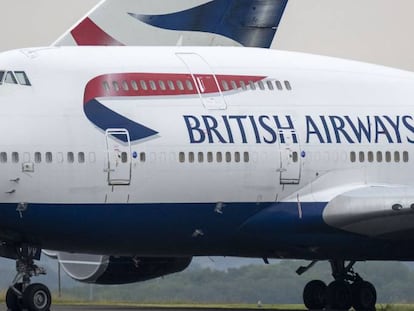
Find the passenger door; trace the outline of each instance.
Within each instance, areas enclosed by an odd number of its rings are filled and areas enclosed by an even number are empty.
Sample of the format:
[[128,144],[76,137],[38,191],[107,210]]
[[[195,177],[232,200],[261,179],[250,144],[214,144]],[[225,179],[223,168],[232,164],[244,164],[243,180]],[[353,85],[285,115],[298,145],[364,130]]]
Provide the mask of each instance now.
[[107,174],[108,184],[112,186],[115,185],[129,185],[131,181],[131,149],[130,138],[128,130],[124,129],[107,129],[106,132],[107,160]]

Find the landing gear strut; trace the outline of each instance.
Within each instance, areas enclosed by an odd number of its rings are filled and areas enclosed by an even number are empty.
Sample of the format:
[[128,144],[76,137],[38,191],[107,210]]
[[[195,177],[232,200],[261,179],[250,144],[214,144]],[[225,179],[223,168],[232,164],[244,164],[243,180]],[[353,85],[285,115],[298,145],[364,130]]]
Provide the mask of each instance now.
[[24,309],[31,311],[49,311],[51,304],[51,295],[49,290],[45,285],[38,283],[29,284],[31,277],[46,274],[44,269],[34,264],[33,256],[23,256],[21,252],[17,252],[19,257],[16,262],[16,266],[17,274],[8,290],[6,294],[6,304],[9,311],[20,311]]
[[[375,306],[377,297],[375,287],[370,283],[364,280],[356,273],[353,270],[354,260],[346,264],[344,260],[331,260],[330,262],[334,279],[328,286],[322,281],[318,280],[314,280],[308,283],[304,288],[303,297],[304,303],[307,308],[311,310],[328,308],[336,310],[347,310],[353,307],[358,311],[375,311]],[[308,267],[300,267],[297,271],[298,274],[303,274],[317,262],[312,262]]]

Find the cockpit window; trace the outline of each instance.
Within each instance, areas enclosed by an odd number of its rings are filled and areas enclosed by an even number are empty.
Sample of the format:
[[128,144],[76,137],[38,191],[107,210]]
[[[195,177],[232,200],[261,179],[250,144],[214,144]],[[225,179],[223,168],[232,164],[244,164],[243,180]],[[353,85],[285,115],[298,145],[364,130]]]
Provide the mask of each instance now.
[[13,73],[14,72],[8,71],[6,75],[5,82],[6,83],[13,84],[17,84],[17,81]]
[[17,85],[17,84],[25,86],[30,86],[32,85],[27,75],[24,71],[12,71],[0,70],[0,85],[7,83],[8,84],[13,84]]
[[20,85],[30,86],[31,84],[25,72],[21,71],[14,71],[15,75]]

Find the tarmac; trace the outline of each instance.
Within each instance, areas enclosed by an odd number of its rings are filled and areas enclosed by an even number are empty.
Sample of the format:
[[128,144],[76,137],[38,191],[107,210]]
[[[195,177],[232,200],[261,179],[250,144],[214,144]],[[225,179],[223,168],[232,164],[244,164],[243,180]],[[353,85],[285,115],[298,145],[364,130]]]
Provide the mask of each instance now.
[[[99,311],[158,311],[224,311],[244,311],[261,310],[259,309],[235,308],[203,308],[205,307],[196,308],[192,307],[188,308],[183,308],[175,307],[167,308],[147,307],[125,306],[96,305],[52,305],[51,311]],[[291,309],[287,310],[277,309],[269,309],[263,308],[263,310],[284,311],[303,311],[303,309],[299,310],[295,310]],[[0,304],[0,310],[8,310],[5,304]]]
[[[51,311],[76,311],[80,310],[85,311],[123,311],[125,310],[130,311],[134,310],[139,311],[224,311],[222,310],[229,311],[247,311],[258,310],[256,309],[235,309],[231,308],[227,309],[218,308],[220,309],[210,308],[148,308],[144,307],[122,306],[70,306],[57,305],[52,306]],[[271,309],[277,311],[300,311],[298,310],[293,310]]]

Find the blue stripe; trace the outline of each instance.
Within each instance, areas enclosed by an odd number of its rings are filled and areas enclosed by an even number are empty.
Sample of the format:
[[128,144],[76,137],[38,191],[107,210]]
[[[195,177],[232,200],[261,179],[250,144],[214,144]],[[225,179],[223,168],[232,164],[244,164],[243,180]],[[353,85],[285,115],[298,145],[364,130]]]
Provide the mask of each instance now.
[[[101,104],[98,100],[93,99],[84,105],[84,111],[87,117],[91,122],[104,131],[111,128],[120,128],[128,130],[130,137],[131,142],[159,134],[155,131],[131,120],[117,113]],[[118,135],[120,136],[113,135],[123,142],[127,142],[127,139],[125,135]]]
[[179,31],[196,31],[212,33],[224,36],[232,39],[244,46],[269,48],[271,44],[285,9],[288,0],[215,0],[199,6],[183,11],[160,15],[147,15],[128,13],[133,17],[147,24],[160,28]]
[[[0,204],[0,238],[7,241],[24,242],[39,244],[45,248],[66,251],[106,254],[159,256],[210,255],[261,257],[311,258],[318,259],[337,258],[370,259],[404,259],[414,255],[414,250],[401,242],[374,239],[340,231],[325,224],[321,215],[327,203],[302,203],[302,219],[298,215],[297,203],[225,203],[221,213],[217,213],[215,203],[137,204],[29,204],[27,210],[20,215],[16,210],[16,204]],[[199,234],[194,235],[197,229]]]

